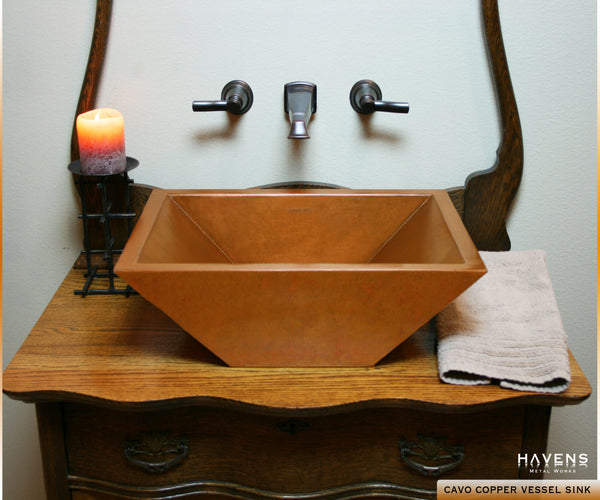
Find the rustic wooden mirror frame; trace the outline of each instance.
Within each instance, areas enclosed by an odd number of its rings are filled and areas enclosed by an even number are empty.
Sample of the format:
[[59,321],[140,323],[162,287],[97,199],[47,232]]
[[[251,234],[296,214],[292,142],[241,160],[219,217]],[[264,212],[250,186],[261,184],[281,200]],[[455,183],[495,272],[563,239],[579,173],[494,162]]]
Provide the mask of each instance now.
[[[503,42],[497,0],[481,0],[482,15],[486,42],[502,124],[502,136],[495,163],[491,168],[473,173],[467,177],[464,186],[448,189],[449,193],[473,240],[479,250],[501,251],[510,249],[510,241],[506,228],[507,215],[520,183],[523,165],[523,147],[521,127]],[[109,34],[113,0],[97,0],[95,24],[90,53],[75,116],[94,108]],[[130,186],[133,211],[140,214],[152,188],[134,184]],[[103,229],[98,226],[97,231],[91,230],[92,248],[103,248]],[[79,158],[78,143],[74,123],[71,141],[71,162]],[[117,245],[124,245],[127,235],[124,227],[116,230]],[[115,189],[128,189],[126,184]],[[100,200],[90,200],[91,206]]]

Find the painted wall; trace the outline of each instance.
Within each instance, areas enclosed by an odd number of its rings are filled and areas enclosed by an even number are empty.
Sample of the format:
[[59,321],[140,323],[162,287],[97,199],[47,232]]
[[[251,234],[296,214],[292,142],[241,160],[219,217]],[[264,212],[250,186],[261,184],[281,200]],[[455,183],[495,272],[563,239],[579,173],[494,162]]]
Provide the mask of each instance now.
[[[115,107],[125,115],[127,152],[142,162],[132,176],[137,182],[166,187],[241,188],[289,180],[311,180],[358,188],[445,188],[463,184],[468,173],[492,166],[500,135],[495,98],[483,43],[478,1],[336,0],[215,2],[127,0],[115,2],[109,48],[97,105]],[[590,381],[596,381],[596,1],[499,0],[504,37],[524,134],[526,172],[508,224],[514,249],[543,248],[548,252],[548,264],[571,348]],[[3,354],[6,367],[72,264],[81,247],[78,201],[67,169],[71,127],[93,27],[95,1],[4,0],[3,13],[4,56],[3,247]],[[4,398],[4,495],[12,500],[42,498],[42,480],[34,407]],[[590,453],[589,469],[576,477],[596,477],[596,397],[579,406],[554,410],[548,451]],[[283,84],[296,80],[310,80],[318,85],[318,109],[309,126],[310,141],[288,141],[289,124],[283,110]],[[349,107],[348,94],[353,82],[367,77],[379,82],[385,99],[410,101],[409,115],[378,114],[364,121]],[[245,79],[256,93],[253,109],[236,121],[222,113],[192,113],[192,99],[217,99],[224,84],[231,79]]]

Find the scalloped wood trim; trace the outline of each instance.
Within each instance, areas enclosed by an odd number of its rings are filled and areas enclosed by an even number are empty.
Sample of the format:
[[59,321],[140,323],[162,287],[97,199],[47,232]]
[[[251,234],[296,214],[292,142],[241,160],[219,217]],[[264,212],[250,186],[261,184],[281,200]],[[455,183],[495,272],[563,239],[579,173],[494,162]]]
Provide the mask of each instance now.
[[86,491],[112,495],[124,498],[152,498],[156,499],[179,498],[197,498],[197,494],[206,494],[215,495],[221,498],[227,498],[249,500],[273,500],[277,499],[298,500],[338,500],[362,498],[366,496],[383,496],[387,498],[433,500],[437,493],[433,490],[403,486],[385,482],[375,482],[346,485],[335,488],[303,493],[292,493],[274,492],[245,486],[234,483],[207,480],[176,484],[163,487],[134,487],[95,479],[85,478],[77,476],[69,476],[69,481],[72,490]]

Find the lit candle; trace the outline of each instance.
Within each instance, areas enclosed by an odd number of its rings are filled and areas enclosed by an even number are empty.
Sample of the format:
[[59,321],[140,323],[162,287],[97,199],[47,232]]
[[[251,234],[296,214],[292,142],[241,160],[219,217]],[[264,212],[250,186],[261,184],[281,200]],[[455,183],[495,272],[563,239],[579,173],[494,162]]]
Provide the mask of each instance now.
[[126,165],[124,130],[124,122],[122,114],[116,110],[108,108],[103,108],[86,112],[77,117],[76,124],[82,173],[90,175],[102,175],[119,173],[125,171]]

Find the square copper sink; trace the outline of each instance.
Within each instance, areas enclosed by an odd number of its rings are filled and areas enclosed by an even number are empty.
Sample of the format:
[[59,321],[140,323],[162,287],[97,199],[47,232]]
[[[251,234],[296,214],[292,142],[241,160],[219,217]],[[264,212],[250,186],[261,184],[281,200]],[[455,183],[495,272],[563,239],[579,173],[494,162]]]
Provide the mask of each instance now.
[[248,367],[373,366],[484,274],[486,269],[446,191],[346,190],[155,190],[152,194],[114,270],[137,291],[176,322],[229,366]]

